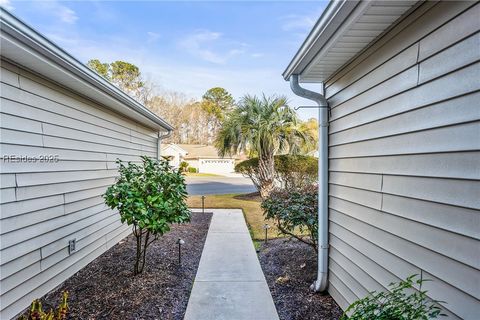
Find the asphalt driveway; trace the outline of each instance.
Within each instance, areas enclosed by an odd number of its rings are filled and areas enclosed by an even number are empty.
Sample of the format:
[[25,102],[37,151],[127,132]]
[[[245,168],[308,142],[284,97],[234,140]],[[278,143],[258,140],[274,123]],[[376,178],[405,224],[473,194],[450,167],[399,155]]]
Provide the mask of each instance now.
[[244,193],[251,193],[257,191],[249,178],[239,177],[233,177],[213,176],[211,177],[186,177],[187,189],[189,195],[202,195],[221,194]]

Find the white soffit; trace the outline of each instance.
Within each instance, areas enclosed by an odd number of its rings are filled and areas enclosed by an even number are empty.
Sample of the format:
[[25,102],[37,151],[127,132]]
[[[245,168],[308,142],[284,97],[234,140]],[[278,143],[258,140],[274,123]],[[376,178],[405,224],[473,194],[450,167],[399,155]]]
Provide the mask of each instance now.
[[[290,66],[284,74],[286,80],[292,74],[296,73],[300,75],[301,82],[323,82],[330,78],[333,74],[355,56],[361,52],[395,23],[401,17],[409,11],[419,1],[415,0],[405,0],[401,1],[359,1],[353,9],[350,1],[343,1],[351,6],[343,5],[329,20],[327,25],[323,27],[318,35],[310,34],[309,38],[315,37],[320,40],[309,47],[308,51],[317,51],[313,54],[304,54],[304,57],[310,60],[298,62],[296,68]],[[321,35],[325,32],[333,33],[327,39]],[[329,24],[333,24],[334,31],[328,30],[330,26]],[[336,21],[335,16],[339,16],[342,21]],[[346,18],[342,18],[345,14],[349,14]],[[298,58],[296,56],[293,61]]]

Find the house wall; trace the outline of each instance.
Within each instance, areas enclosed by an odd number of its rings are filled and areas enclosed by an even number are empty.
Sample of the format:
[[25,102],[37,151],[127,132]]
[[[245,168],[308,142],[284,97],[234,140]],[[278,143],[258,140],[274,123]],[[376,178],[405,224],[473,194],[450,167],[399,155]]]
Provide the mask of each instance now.
[[[423,287],[431,298],[447,302],[443,306],[450,319],[478,319],[480,312],[480,151],[480,18],[480,4],[473,2],[445,2],[425,2],[326,83],[326,95],[332,108],[329,132],[329,194],[330,244],[329,291],[343,309],[372,290],[385,290],[389,283],[403,279],[412,274],[420,274],[433,281],[425,283]],[[373,15],[370,19],[382,19]]]
[[196,168],[198,171],[199,165],[199,160],[197,159],[186,159],[183,161],[187,162],[189,167]]
[[200,173],[222,174],[226,174],[234,172],[234,165],[235,159],[204,159],[200,158],[198,162],[198,169]]
[[[131,228],[121,224],[118,214],[104,206],[102,195],[108,186],[113,183],[117,174],[115,161],[118,157],[124,160],[137,161],[140,155],[156,156],[157,149],[155,132],[79,97],[14,65],[2,61],[1,74],[1,192],[1,267],[1,304],[0,319],[9,319],[28,306],[30,302],[51,290],[129,234]],[[59,162],[5,162],[5,155],[38,157],[44,155],[58,155]],[[67,248],[69,239],[76,239],[76,251],[70,255]]]
[[162,156],[170,156],[169,164],[174,167],[178,168],[181,162],[181,158],[182,154],[175,148],[169,145],[170,146],[165,147],[162,152]]

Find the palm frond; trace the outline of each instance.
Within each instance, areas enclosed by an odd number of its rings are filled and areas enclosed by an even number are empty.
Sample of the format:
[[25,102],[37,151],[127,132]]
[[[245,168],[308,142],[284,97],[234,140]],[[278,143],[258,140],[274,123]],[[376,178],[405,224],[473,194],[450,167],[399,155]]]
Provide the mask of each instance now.
[[306,145],[311,144],[314,139],[309,134],[309,132],[300,126],[300,122],[294,110],[288,106],[288,101],[286,97],[282,96],[267,96],[263,93],[261,97],[249,95],[245,95],[240,99],[238,107],[229,114],[225,120],[216,140],[216,147],[218,148],[220,155],[232,155],[241,151],[259,156],[272,156],[279,153],[297,153],[304,149]]

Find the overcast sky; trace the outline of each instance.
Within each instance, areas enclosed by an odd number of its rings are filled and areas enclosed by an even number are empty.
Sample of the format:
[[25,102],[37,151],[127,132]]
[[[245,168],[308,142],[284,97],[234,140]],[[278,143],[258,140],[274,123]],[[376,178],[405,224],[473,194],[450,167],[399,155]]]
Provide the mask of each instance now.
[[[312,103],[294,96],[281,75],[325,7],[327,1],[248,1],[238,2],[228,1],[196,2],[152,1],[15,1],[0,0],[0,4],[83,62],[95,57],[106,62],[122,60],[138,65],[146,78],[156,83],[161,90],[172,90],[182,92],[193,98],[199,98],[208,89],[215,86],[223,86],[237,98],[245,94],[277,94],[286,95],[293,105],[312,105]],[[317,115],[315,110],[301,110],[300,114],[303,119]]]

